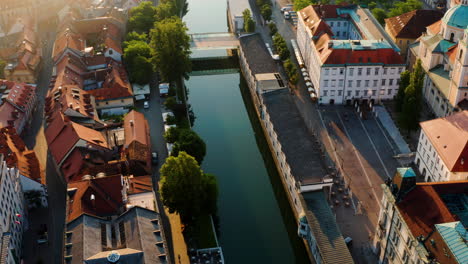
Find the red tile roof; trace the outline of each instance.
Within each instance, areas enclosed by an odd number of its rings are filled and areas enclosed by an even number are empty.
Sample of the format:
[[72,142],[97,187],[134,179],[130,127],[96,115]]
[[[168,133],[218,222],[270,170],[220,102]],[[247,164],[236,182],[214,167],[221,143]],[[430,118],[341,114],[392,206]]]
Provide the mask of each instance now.
[[133,177],[129,177],[128,179],[129,183],[129,189],[127,193],[130,194],[135,194],[147,192],[153,192],[152,177],[148,175],[144,175],[146,176]]
[[38,158],[33,150],[28,150],[25,144],[13,128],[0,128],[0,153],[4,155],[5,160],[8,167],[15,167],[19,169],[21,175],[22,175],[40,183],[45,184],[45,174],[43,169],[39,162]]
[[464,111],[453,114],[449,116],[423,122],[420,123],[422,129],[450,172],[468,172],[468,111]]
[[323,64],[348,64],[369,63],[373,63],[396,64],[404,64],[404,60],[399,56],[397,52],[390,48],[386,49],[364,50],[340,49],[332,49],[332,52],[328,56],[324,56],[322,60]]
[[97,216],[110,216],[120,214],[123,210],[124,203],[123,200],[123,194],[122,175],[116,175],[114,176],[108,176],[101,178],[96,178],[88,180],[83,180],[68,184],[68,192],[69,198],[68,202],[67,221],[70,222],[83,214],[87,214]]
[[422,33],[426,31],[426,27],[438,21],[443,17],[443,13],[437,10],[413,10],[415,11],[408,12],[398,16],[385,19],[386,28],[388,28],[389,32],[393,37],[398,38],[406,38],[415,39],[421,36]]
[[427,31],[431,33],[431,35],[435,35],[439,33],[441,28],[441,25],[442,21],[440,20],[428,26],[427,27]]
[[434,230],[434,225],[436,224],[459,221],[458,216],[452,214],[447,206],[440,196],[450,194],[464,194],[468,193],[468,181],[455,181],[453,182],[425,183],[419,183],[399,202],[397,204],[398,209],[410,230],[415,237],[422,235],[426,237]]
[[125,142],[124,146],[128,159],[142,161],[147,165],[151,165],[150,148],[150,134],[149,127],[148,123],[143,114],[133,110],[127,114],[124,119],[124,124]]

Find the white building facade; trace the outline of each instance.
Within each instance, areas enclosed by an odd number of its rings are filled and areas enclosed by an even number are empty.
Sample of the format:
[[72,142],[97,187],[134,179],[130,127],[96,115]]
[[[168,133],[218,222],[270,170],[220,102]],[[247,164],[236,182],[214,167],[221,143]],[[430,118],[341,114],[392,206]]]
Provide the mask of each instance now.
[[468,180],[468,166],[466,162],[468,162],[468,111],[464,111],[444,118],[439,118],[421,123],[421,132],[417,149],[415,160],[416,165],[420,174],[424,177],[424,181],[429,182],[438,182],[451,181]]
[[22,253],[22,239],[23,231],[26,226],[26,216],[24,216],[24,201],[20,178],[21,176],[18,169],[8,167],[3,155],[0,155],[0,196],[1,200],[0,215],[0,233],[2,237],[0,243],[1,254],[0,259],[1,263],[13,264],[18,262]]
[[[321,103],[326,104],[349,104],[356,100],[365,100],[377,102],[392,99],[397,93],[399,87],[400,73],[405,70],[405,64],[398,54],[399,50],[369,13],[356,6],[348,6],[336,7],[336,13],[339,17],[332,17],[324,11],[320,15],[321,7],[315,6],[310,6],[298,12],[297,38],[298,46],[303,56],[305,65],[308,70],[310,77]],[[356,21],[359,17],[371,22],[365,23]]]

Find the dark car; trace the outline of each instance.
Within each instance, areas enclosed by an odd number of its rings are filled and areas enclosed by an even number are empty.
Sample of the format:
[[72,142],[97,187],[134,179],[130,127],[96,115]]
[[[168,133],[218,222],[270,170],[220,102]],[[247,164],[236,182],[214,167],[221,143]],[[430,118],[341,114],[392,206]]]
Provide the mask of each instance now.
[[158,156],[157,152],[152,152],[152,158],[151,156],[152,162],[153,165],[157,165],[158,163]]

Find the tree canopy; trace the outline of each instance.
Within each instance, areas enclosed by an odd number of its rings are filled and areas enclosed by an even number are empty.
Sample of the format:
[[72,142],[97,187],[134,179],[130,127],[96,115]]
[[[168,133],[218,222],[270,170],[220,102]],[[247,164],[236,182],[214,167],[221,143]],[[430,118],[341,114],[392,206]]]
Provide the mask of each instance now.
[[295,11],[298,11],[310,5],[315,3],[315,1],[309,0],[294,0],[294,4],[293,6]]
[[269,21],[271,20],[272,12],[271,6],[267,4],[263,4],[265,5],[261,6],[261,14],[264,19],[264,20]]
[[244,31],[247,32],[254,32],[255,30],[255,22],[252,18],[251,13],[249,9],[245,9],[243,12],[244,26]]
[[424,77],[425,74],[421,64],[421,60],[418,59],[410,75],[410,79],[409,84],[404,93],[404,101],[402,107],[402,111],[399,115],[398,121],[401,126],[409,131],[418,129],[419,123],[419,118],[421,109],[422,99],[422,93]]
[[149,45],[145,41],[137,40],[131,40],[130,42],[126,42],[126,46],[124,49],[124,56],[123,54],[124,61],[129,72],[129,76],[130,82],[134,83],[135,82],[139,84],[146,84],[150,82],[152,71],[152,65],[150,61],[151,55],[151,49]]
[[373,15],[380,24],[383,25],[385,24],[385,20],[387,17],[387,12],[384,10],[380,8],[375,8],[371,10]]
[[278,32],[273,36],[273,43],[281,59],[281,60],[285,60],[289,58],[290,57],[290,53],[285,40]]
[[193,157],[182,151],[175,157],[167,157],[165,164],[160,168],[161,178],[161,188],[160,190],[162,201],[168,208],[171,213],[177,212],[180,216],[183,223],[188,224],[192,223],[194,219],[203,214],[210,214],[216,212],[216,202],[218,194],[218,190],[216,178],[212,175],[203,172],[197,162]]
[[410,72],[406,70],[407,71],[402,72],[400,76],[400,80],[399,89],[396,98],[396,111],[398,112],[402,111],[402,107],[404,102],[405,94],[405,90],[408,85],[409,85],[410,79]]
[[148,1],[144,1],[137,6],[132,8],[129,13],[128,28],[129,31],[134,31],[140,33],[148,33],[153,26],[155,21],[156,7],[154,7],[152,2]]
[[171,17],[155,23],[150,35],[151,39],[150,45],[152,49],[152,62],[156,71],[158,71],[163,80],[171,82],[176,81],[182,76],[188,78],[187,73],[191,71],[191,65],[190,56],[191,52],[190,47],[190,38],[187,33],[188,29],[185,24],[179,17]]
[[398,16],[405,13],[415,10],[420,9],[423,7],[422,2],[417,0],[408,0],[404,1],[400,1],[393,3],[393,7],[389,9],[388,17],[391,17]]
[[174,143],[174,147],[172,151],[172,156],[177,156],[179,152],[183,151],[187,153],[195,158],[199,164],[201,164],[206,154],[206,146],[205,142],[201,139],[197,133],[190,129],[186,128],[177,128],[177,130],[172,129],[167,132],[165,136]]
[[156,7],[156,12],[155,17],[156,21],[161,21],[167,18],[173,17],[174,16],[178,16],[178,11],[173,1],[165,1],[161,3]]

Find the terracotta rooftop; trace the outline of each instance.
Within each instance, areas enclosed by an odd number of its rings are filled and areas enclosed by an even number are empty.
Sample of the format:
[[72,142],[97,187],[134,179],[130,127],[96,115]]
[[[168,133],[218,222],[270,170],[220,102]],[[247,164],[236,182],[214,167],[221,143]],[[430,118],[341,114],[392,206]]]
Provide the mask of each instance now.
[[67,222],[71,221],[83,214],[87,214],[95,216],[108,216],[120,214],[123,210],[123,181],[121,175],[116,175],[114,176],[107,176],[100,178],[94,178],[71,183],[68,184],[68,195],[69,197],[68,201]]
[[414,236],[415,237],[422,235],[427,238],[428,235],[433,232],[436,224],[446,223],[450,222],[459,221],[460,219],[457,215],[450,211],[450,208],[445,200],[447,195],[468,194],[468,181],[454,181],[452,182],[419,183],[403,197],[401,201],[397,203],[397,206],[408,227]]
[[0,153],[4,156],[6,163],[8,167],[16,167],[20,172],[20,174],[33,180],[40,183],[45,184],[45,174],[34,151],[28,149],[23,141],[16,132],[14,128],[0,128]]
[[422,129],[447,167],[452,172],[464,172],[468,171],[468,111],[464,111],[445,117],[427,121],[420,123]]
[[441,26],[442,21],[440,20],[428,26],[427,27],[427,31],[433,35],[438,34],[440,32]]
[[422,33],[426,31],[426,27],[427,27],[438,21],[443,17],[443,13],[437,10],[416,10],[394,17],[392,17],[385,19],[385,23],[392,36],[396,38],[404,38],[415,39],[421,36]]
[[129,187],[128,194],[135,194],[147,192],[152,192],[153,190],[152,180],[151,176],[147,175],[146,176],[132,177],[128,177],[129,183]]

